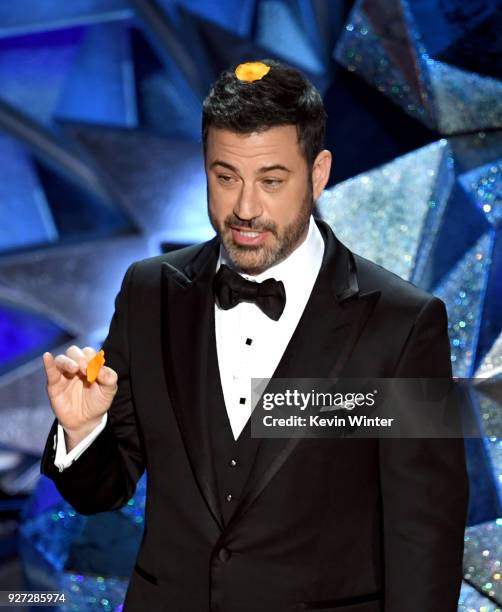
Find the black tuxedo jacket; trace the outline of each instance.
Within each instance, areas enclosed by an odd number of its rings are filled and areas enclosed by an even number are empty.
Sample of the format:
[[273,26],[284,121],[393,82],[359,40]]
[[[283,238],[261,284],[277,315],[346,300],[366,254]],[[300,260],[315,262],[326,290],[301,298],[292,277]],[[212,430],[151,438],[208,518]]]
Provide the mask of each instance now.
[[[108,365],[117,371],[120,384],[105,428],[89,448],[62,474],[54,466],[53,438],[57,424],[55,420],[43,455],[41,471],[52,479],[63,496],[82,515],[120,508],[132,497],[138,477],[147,469],[147,497],[144,533],[125,601],[125,612],[290,612],[309,609],[336,612],[456,612],[461,581],[464,528],[468,494],[463,439],[262,439],[252,471],[231,520],[223,527],[219,510],[205,417],[205,390],[210,338],[214,324],[212,284],[220,243],[216,237],[205,243],[135,262],[128,268],[115,302],[115,312],[103,347]],[[304,313],[275,372],[275,377],[449,377],[451,372],[445,303],[379,266],[351,252],[338,240],[325,222],[317,221],[326,245],[322,266]]]

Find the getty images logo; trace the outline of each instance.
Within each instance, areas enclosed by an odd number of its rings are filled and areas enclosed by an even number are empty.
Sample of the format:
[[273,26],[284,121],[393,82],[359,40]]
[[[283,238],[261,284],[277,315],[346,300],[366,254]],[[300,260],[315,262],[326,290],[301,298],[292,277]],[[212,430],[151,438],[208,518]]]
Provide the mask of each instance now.
[[373,406],[375,403],[375,397],[377,390],[366,393],[354,393],[350,392],[344,393],[317,392],[314,390],[307,392],[303,392],[296,389],[288,389],[280,393],[265,393],[263,396],[263,410],[271,410],[277,407],[293,407],[300,410],[305,410],[309,407],[320,407],[320,412],[340,410],[346,410],[350,411],[357,407],[366,406]]

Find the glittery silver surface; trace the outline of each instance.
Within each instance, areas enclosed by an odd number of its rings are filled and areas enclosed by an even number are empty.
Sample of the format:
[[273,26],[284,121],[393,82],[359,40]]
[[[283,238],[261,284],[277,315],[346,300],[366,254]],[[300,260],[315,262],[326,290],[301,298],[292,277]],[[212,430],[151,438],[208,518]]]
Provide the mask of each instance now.
[[475,377],[484,377],[500,375],[502,374],[502,333],[495,341],[492,346],[483,359],[476,372]]
[[475,379],[473,388],[479,408],[480,422],[485,436],[495,442],[497,437],[502,438],[502,377],[490,377],[492,378]]
[[77,0],[63,3],[59,0],[45,0],[41,2],[33,2],[29,0],[18,0],[14,3],[0,3],[0,36],[13,36],[28,32],[48,31],[60,28],[67,28],[84,24],[89,24],[122,19],[127,19],[133,17],[133,11],[127,0]]
[[467,173],[479,167],[492,165],[502,158],[502,130],[496,131],[481,131],[465,135],[449,137],[448,140],[453,151],[457,169],[460,175]]
[[491,258],[492,240],[490,234],[485,234],[477,242],[462,258],[438,285],[433,289],[433,294],[444,300],[447,306],[448,314],[448,330],[450,339],[452,356],[452,365],[455,376],[462,377],[468,377],[472,375],[471,368],[474,359],[484,294]]
[[[46,391],[46,377],[41,355],[19,367],[0,378],[0,421],[3,425],[0,429],[0,445],[10,449],[32,454],[42,454],[49,430],[52,424],[54,417]],[[82,347],[87,346],[98,348],[104,337],[99,334],[79,336],[66,343],[53,348],[51,352],[55,356],[66,351],[70,344],[75,344]]]
[[144,232],[152,236],[158,235],[157,249],[162,239],[174,242],[185,241],[189,243],[208,239],[215,235],[206,214],[206,185],[200,143],[163,137],[143,131],[71,126],[66,130],[85,147],[96,161],[114,181],[121,193],[128,214]]
[[265,0],[258,3],[256,7],[256,42],[265,48],[282,57],[287,61],[298,63],[307,71],[320,74],[324,71],[324,66],[315,53],[304,29],[299,26],[296,16],[288,3],[277,2],[276,0]]
[[41,454],[45,445],[47,434],[53,422],[54,416],[47,401],[37,405],[31,405],[27,406],[19,405],[9,408],[2,408],[0,412],[2,423],[0,430],[0,445],[10,447],[14,447],[27,453]]
[[458,612],[502,612],[502,608],[479,593],[476,589],[466,582],[462,582],[460,597],[459,599]]
[[502,375],[493,375],[473,380],[476,386],[474,386],[479,418],[478,420],[482,435],[485,436],[484,443],[487,453],[490,459],[493,472],[493,477],[498,489],[499,497],[502,498]]
[[359,75],[411,115],[432,127],[433,121],[430,111],[431,104],[425,84],[422,80],[422,73],[415,67],[424,60],[416,52],[409,35],[406,16],[396,0],[392,0],[385,5],[386,11],[368,11],[369,3],[365,0],[360,0],[355,6],[336,47],[335,58],[350,71]]
[[[449,162],[450,153],[447,141],[441,140],[397,159],[379,168],[347,180],[325,191],[319,199],[318,208],[323,218],[330,224],[337,235],[347,246],[359,254],[391,270],[405,279],[409,279],[414,269],[422,239],[426,241],[424,248],[426,254],[435,236],[443,208],[453,181],[453,171]],[[438,184],[447,187],[440,191]]]
[[[502,490],[502,439],[493,436],[485,439],[485,442],[488,454],[491,460],[493,468],[493,475],[498,487],[499,496],[501,496]],[[492,419],[496,419],[497,427],[496,427],[498,435],[500,436],[501,427],[500,404],[498,404],[498,414],[496,415],[492,412]]]
[[61,573],[61,591],[65,593],[66,598],[66,602],[57,608],[62,612],[92,612],[96,611],[111,612],[119,612],[122,608],[122,603],[124,600],[128,584],[128,580],[104,576],[97,576],[66,572]]
[[125,237],[97,241],[3,257],[0,261],[0,283],[9,288],[15,289],[19,296],[21,309],[27,301],[40,312],[74,335],[86,334],[109,325],[113,309],[114,299],[128,265],[134,261],[150,255],[146,237]]
[[502,604],[502,518],[480,524],[466,529],[464,548],[464,579],[476,588],[480,593],[485,594],[493,601]]
[[460,176],[459,181],[466,191],[470,193],[476,204],[483,211],[490,223],[496,226],[502,221],[502,160],[498,160],[490,164],[475,169]]
[[[435,59],[431,56],[406,0],[391,0],[376,7],[367,0],[360,0],[355,6],[336,47],[335,58],[350,71],[359,75],[411,115],[445,135],[473,130],[502,127],[502,82],[494,78],[466,71]],[[431,20],[436,14],[429,10]]]
[[[0,134],[0,200],[1,204],[0,243],[2,250],[6,250],[38,243],[56,241],[58,234],[45,195],[39,186],[34,165],[20,145],[12,139]],[[18,176],[19,180],[15,182],[11,180],[11,176]]]
[[[206,195],[197,131],[192,125],[199,112],[198,99],[185,82],[186,90],[176,86],[163,70],[148,77],[170,87],[180,115],[173,113],[174,100],[154,89],[149,101],[143,94],[142,109],[159,115],[145,130],[121,130],[77,122],[64,128],[117,187],[127,212],[143,235],[65,246],[4,258],[0,261],[0,301],[41,312],[77,338],[76,345],[95,344],[82,335],[106,332],[113,308],[113,300],[126,267],[132,261],[158,253],[161,240],[189,243],[214,235],[205,215]],[[348,247],[419,285],[424,269],[455,245],[436,242],[450,222],[468,236],[469,228],[457,216],[455,192],[463,189],[474,207],[479,207],[493,228],[492,235],[473,234],[469,246],[478,241],[470,251],[458,254],[435,287],[424,287],[445,299],[449,314],[454,372],[461,376],[472,374],[480,329],[484,331],[483,310],[494,233],[500,230],[500,191],[502,136],[488,130],[439,141],[328,189],[319,203],[320,212]],[[418,10],[442,12],[445,3],[417,2],[412,6],[407,0],[358,0],[337,46],[336,57],[350,72],[360,76],[413,117],[444,135],[459,134],[482,127],[493,128],[501,125],[501,83],[495,79],[456,68],[431,56],[415,19]],[[75,573],[64,568],[68,553],[87,521],[62,502],[47,510],[44,505],[48,490],[34,493],[39,515],[24,522],[21,536],[35,551],[34,575],[38,578],[46,565],[57,569],[64,589],[72,594],[67,610],[120,610],[126,586],[123,575]],[[50,46],[36,56],[22,45],[1,55],[0,74],[4,76],[4,98],[40,122],[50,126],[77,45],[63,41],[61,58]],[[0,442],[19,454],[40,451],[53,418],[45,393],[42,364],[31,362],[0,379],[0,420],[7,423],[0,435]],[[459,604],[460,612],[501,612],[493,600],[500,599],[500,526],[498,521],[468,529],[466,544],[466,576]],[[35,12],[26,11],[27,0],[6,8],[8,15],[0,35],[58,28],[130,16],[131,10],[120,0],[32,3]],[[258,36],[280,47],[280,41],[273,39],[274,30],[296,35],[308,68],[328,72],[321,55],[313,51],[317,32],[293,30],[309,11],[306,1],[298,12],[279,7],[277,2],[263,0],[260,13],[267,19],[272,13],[278,24],[259,23]],[[502,474],[502,443],[493,433],[500,424],[500,413],[491,397],[480,395],[479,416],[486,437],[485,444],[500,488]],[[146,479],[142,477],[133,498],[115,516],[140,531],[144,522]],[[496,378],[502,367],[502,335],[482,359],[476,375]],[[19,190],[23,202],[37,200],[35,174]],[[173,133],[191,136],[184,140],[155,134],[184,121],[184,127]],[[470,34],[472,24],[460,24],[452,41]],[[31,169],[18,162],[15,167],[29,178]],[[489,330],[498,335],[501,329],[491,321]],[[18,220],[11,218],[10,228],[18,229]],[[193,2],[195,12],[205,3]],[[28,555],[23,566],[30,567]]]
[[63,570],[68,557],[71,545],[75,538],[80,535],[85,525],[87,518],[79,514],[66,503],[62,501],[53,506],[49,509],[24,522],[20,529],[21,536],[26,539],[55,570]]
[[142,525],[144,521],[146,494],[146,475],[143,475],[137,483],[136,490],[134,496],[129,500],[127,504],[120,509],[120,512],[129,517],[135,524]]
[[[138,483],[136,494],[120,512],[123,517],[122,521],[112,521],[103,514],[93,517],[81,516],[66,502],[60,501],[24,521],[21,530],[27,573],[38,571],[37,584],[46,584],[65,593],[66,601],[57,609],[70,611],[120,610],[124,599],[129,579],[124,570],[117,573],[117,564],[111,559],[117,554],[113,543],[120,544],[122,555],[127,554],[128,558],[118,564],[122,569],[132,565],[142,535],[146,478],[142,477]],[[106,550],[101,543],[100,529],[104,525],[113,532],[106,535]],[[125,521],[130,521],[132,530],[128,529],[124,539]],[[85,542],[91,532],[91,547]],[[43,570],[39,568],[41,557],[44,561]],[[84,549],[92,559],[80,553]],[[123,539],[134,540],[128,542]]]
[[429,73],[429,77],[434,93],[434,104],[436,113],[437,129],[441,134],[453,134],[461,131],[478,130],[486,128],[502,128],[502,82],[492,78],[465,71],[444,63],[428,59],[426,63]]
[[5,447],[12,448],[29,453],[37,453],[42,454],[46,438],[54,417],[49,402],[46,391],[46,378],[41,357],[26,364],[7,376],[0,378],[0,419],[2,423],[0,430],[0,444]]
[[[50,125],[64,86],[65,80],[78,54],[80,46],[81,33],[75,30],[72,34],[54,33],[52,40],[40,38],[35,44],[30,36],[18,39],[17,44],[3,46],[0,55],[0,81],[2,85],[0,92],[0,98],[14,107],[22,108],[35,120],[46,125]],[[0,17],[20,9],[18,3],[0,3]],[[22,0],[26,13],[32,13],[33,5],[28,8],[26,0]],[[0,19],[0,37],[6,22]]]

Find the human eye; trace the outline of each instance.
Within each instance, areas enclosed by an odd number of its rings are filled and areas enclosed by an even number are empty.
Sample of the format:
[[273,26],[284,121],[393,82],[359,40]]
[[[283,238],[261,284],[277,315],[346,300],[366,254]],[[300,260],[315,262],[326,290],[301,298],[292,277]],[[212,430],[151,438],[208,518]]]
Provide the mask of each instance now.
[[218,174],[217,177],[218,181],[223,184],[228,185],[233,183],[235,179],[232,176],[228,175]]
[[279,179],[271,178],[267,178],[263,180],[263,182],[267,188],[276,188],[280,186],[283,182],[283,180]]

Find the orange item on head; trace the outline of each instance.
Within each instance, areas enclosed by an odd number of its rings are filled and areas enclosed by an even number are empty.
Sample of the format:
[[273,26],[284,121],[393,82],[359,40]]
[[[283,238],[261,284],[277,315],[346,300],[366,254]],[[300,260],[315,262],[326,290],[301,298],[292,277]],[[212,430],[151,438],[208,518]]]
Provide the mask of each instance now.
[[270,66],[261,62],[246,62],[238,65],[234,72],[238,79],[242,81],[247,81],[251,82],[262,79],[270,70]]
[[104,351],[100,350],[88,363],[86,372],[87,376],[87,382],[91,383],[95,382],[102,366],[105,364]]

